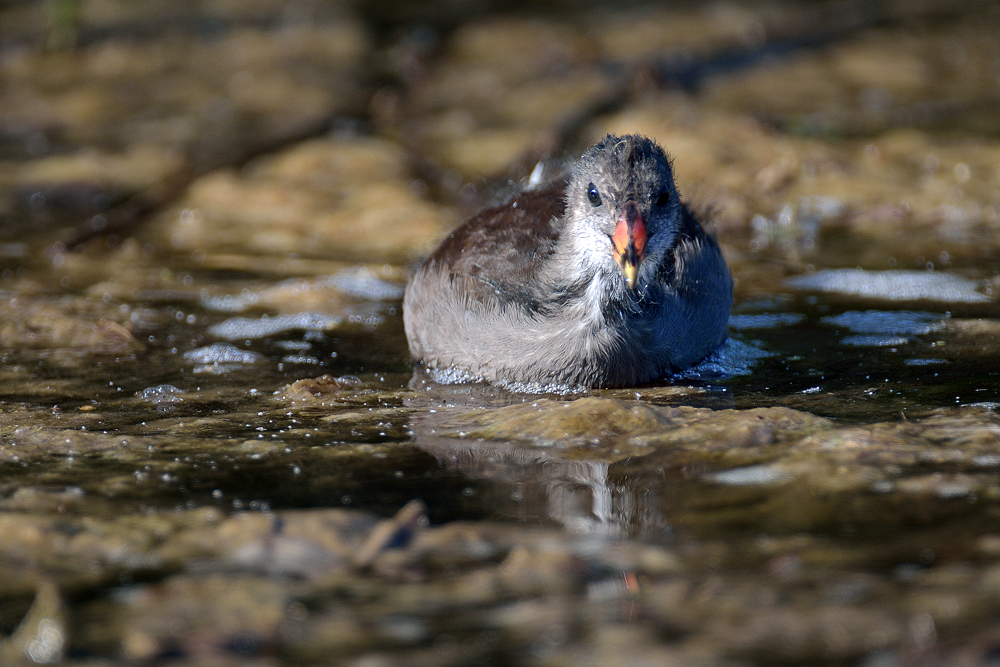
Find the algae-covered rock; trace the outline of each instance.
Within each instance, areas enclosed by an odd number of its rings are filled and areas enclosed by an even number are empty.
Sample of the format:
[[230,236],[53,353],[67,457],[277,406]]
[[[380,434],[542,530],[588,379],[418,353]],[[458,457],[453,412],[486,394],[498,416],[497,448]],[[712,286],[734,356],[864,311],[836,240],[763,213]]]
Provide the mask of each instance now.
[[[831,428],[831,421],[810,414],[785,408],[759,408],[748,410],[714,410],[685,407],[659,407],[636,401],[589,397],[571,401],[555,401],[547,399],[502,408],[447,417],[444,426],[450,427],[450,432],[463,438],[483,438],[489,440],[513,440],[544,447],[557,447],[561,450],[571,449],[583,458],[587,458],[581,448],[590,447],[594,454],[603,453],[613,447],[641,447],[646,454],[653,448],[675,449],[682,448],[705,452],[766,446],[784,440]],[[639,453],[630,449],[630,456]]]
[[659,409],[636,402],[631,403],[613,399],[584,398],[578,400],[562,402],[543,400],[528,404],[512,406],[485,414],[474,414],[474,420],[483,425],[481,429],[472,431],[469,435],[493,439],[513,439],[534,441],[540,444],[569,443],[581,440],[595,440],[629,437],[663,430],[668,424],[668,418],[679,413],[675,410]]
[[381,138],[324,138],[294,146],[283,153],[264,159],[242,173],[219,171],[205,176],[193,183],[186,197],[162,215],[154,236],[168,248],[214,254],[288,255],[375,261],[405,261],[430,251],[445,230],[457,222],[451,210],[432,203],[415,193],[407,173],[406,158],[400,146]]
[[97,310],[70,300],[53,300],[21,298],[0,301],[0,348],[61,348],[91,352],[97,354],[130,354],[142,350],[143,346],[126,326],[116,321],[93,316],[80,310]]
[[125,596],[125,604],[120,607],[121,616],[114,619],[120,638],[119,651],[128,661],[153,660],[172,654],[202,657],[231,653],[234,645],[246,652],[256,652],[265,645],[273,643],[289,600],[289,590],[278,580],[240,576],[217,576],[179,576],[170,578],[158,585],[134,587]]
[[336,379],[329,375],[325,375],[315,378],[306,378],[292,383],[279,392],[279,398],[294,404],[314,404],[323,405],[341,391],[342,387]]

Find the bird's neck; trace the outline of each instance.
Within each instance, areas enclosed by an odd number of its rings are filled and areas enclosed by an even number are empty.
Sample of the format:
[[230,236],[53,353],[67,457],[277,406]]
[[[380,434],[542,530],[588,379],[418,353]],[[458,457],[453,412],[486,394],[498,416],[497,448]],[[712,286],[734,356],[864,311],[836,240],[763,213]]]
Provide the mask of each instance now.
[[561,238],[548,268],[548,273],[542,283],[552,288],[543,298],[570,311],[575,311],[573,316],[602,325],[607,313],[634,310],[634,295],[626,288],[619,268],[602,244],[568,228]]

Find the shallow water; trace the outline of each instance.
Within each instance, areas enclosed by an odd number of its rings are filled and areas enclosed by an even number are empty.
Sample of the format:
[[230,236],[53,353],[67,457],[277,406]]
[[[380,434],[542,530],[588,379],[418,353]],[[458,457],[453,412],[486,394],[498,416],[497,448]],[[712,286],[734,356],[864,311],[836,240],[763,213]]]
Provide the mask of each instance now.
[[[490,13],[472,6],[444,19],[425,7],[262,3],[201,12],[151,3],[135,16],[86,2],[76,51],[44,52],[45,9],[31,2],[1,10],[8,26],[0,60],[10,84],[0,92],[0,410],[0,660],[83,664],[801,664],[990,664],[1000,635],[1000,363],[999,146],[991,114],[998,90],[997,10],[989,4],[888,9],[878,21],[819,4],[635,8],[613,16],[600,7]],[[438,383],[408,358],[400,305],[405,277],[444,233],[478,205],[514,188],[545,149],[557,164],[606,131],[642,131],[672,152],[681,191],[717,232],[737,283],[729,344],[700,365],[650,387],[526,394],[484,385]],[[146,218],[67,250],[75,222],[103,232],[132,195],[149,203]],[[651,73],[685,71],[682,91]],[[207,58],[225,64],[217,73],[198,66]]]

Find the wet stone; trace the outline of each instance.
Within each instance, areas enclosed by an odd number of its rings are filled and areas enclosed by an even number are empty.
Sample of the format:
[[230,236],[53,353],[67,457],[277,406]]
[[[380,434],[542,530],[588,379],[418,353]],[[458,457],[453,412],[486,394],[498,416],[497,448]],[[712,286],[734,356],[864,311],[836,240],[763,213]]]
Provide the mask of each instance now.
[[361,541],[372,528],[372,522],[365,517],[341,509],[286,515],[240,514],[219,524],[181,533],[160,551],[160,556],[168,561],[183,561],[198,557],[216,559],[223,568],[228,566],[247,571],[278,575],[316,578],[329,576],[349,566],[351,557],[361,546]]
[[34,513],[64,513],[73,511],[84,503],[85,492],[80,487],[49,488],[34,486],[23,486],[18,488],[9,496],[0,501],[0,510]]
[[628,435],[634,435],[662,429],[666,425],[669,411],[658,410],[641,404],[607,399],[585,398],[580,400],[564,402],[541,401],[526,405],[503,408],[498,412],[487,415],[476,415],[477,421],[484,424],[484,428],[471,434],[494,439],[513,438],[537,441],[541,444],[553,444],[558,441],[569,441],[599,434],[612,438]]
[[77,430],[57,430],[25,429],[19,433],[16,429],[11,436],[2,438],[0,446],[0,458],[15,462],[42,459],[53,457],[80,455],[118,449],[143,448],[153,443],[149,439],[108,435],[100,433],[93,433]]
[[299,380],[287,386],[279,393],[279,397],[292,403],[317,403],[321,405],[328,399],[341,391],[342,385],[333,377],[329,375],[324,375],[319,377]]
[[564,22],[510,16],[469,23],[459,28],[444,47],[448,55],[433,69],[415,92],[414,102],[423,119],[414,138],[436,161],[470,179],[503,174],[506,169],[534,151],[552,125],[571,117],[576,110],[607,95],[613,81],[593,63],[594,45],[584,31]]
[[752,656],[764,660],[833,660],[854,658],[896,645],[904,635],[903,625],[900,620],[879,610],[833,605],[812,609],[805,613],[792,609],[766,609],[745,618],[721,620],[711,624],[710,636],[727,653]]
[[830,422],[819,417],[783,408],[763,408],[744,411],[699,409],[687,407],[654,407],[641,402],[591,397],[570,401],[553,401],[549,399],[455,417],[443,424],[452,436],[493,440],[517,440],[543,447],[556,447],[574,457],[598,460],[603,457],[621,458],[649,453],[653,447],[669,450],[690,449],[706,452],[765,447],[797,435],[830,428]]
[[0,301],[0,348],[34,348],[38,349],[59,348],[109,355],[128,355],[142,350],[143,346],[127,327],[128,321],[120,322],[120,315],[114,319],[104,319],[116,316],[107,309],[101,309],[94,304],[70,299],[51,300],[45,299],[14,298]]
[[307,661],[327,661],[332,658],[349,656],[384,644],[385,640],[363,624],[351,614],[343,610],[332,610],[321,614],[312,614],[304,619],[287,620],[282,626],[280,638],[284,654],[293,659]]
[[150,660],[177,653],[197,658],[230,653],[234,647],[251,654],[273,641],[287,603],[288,593],[279,582],[249,577],[182,577],[170,578],[158,586],[139,586],[122,592],[122,625],[121,651],[128,660]]
[[[721,231],[749,230],[755,235],[751,250],[771,248],[797,259],[812,257],[824,231],[847,227],[867,237],[907,245],[902,230],[914,226],[934,229],[937,239],[971,240],[990,237],[988,231],[1000,221],[992,178],[997,145],[938,138],[917,130],[887,130],[879,137],[836,144],[821,141],[808,134],[772,136],[758,118],[744,113],[726,112],[702,99],[676,93],[662,93],[653,101],[633,105],[593,127],[589,137],[595,140],[607,132],[640,132],[656,137],[674,159],[679,188],[685,200],[708,210]],[[954,175],[956,168],[963,177],[959,184]],[[925,168],[925,160],[933,162],[933,169]]]
[[[3,61],[4,79],[17,83],[5,91],[0,122],[25,138],[39,134],[45,147],[51,142],[69,149],[70,155],[40,156],[18,169],[6,165],[0,172],[0,182],[21,184],[20,188],[1,188],[7,192],[68,191],[84,183],[115,199],[150,186],[156,187],[185,171],[217,167],[275,142],[298,134],[357,104],[356,79],[369,48],[364,29],[345,11],[335,20],[268,30],[249,27],[224,31],[212,37],[176,31],[166,34],[149,25],[142,44],[123,34],[95,41],[75,51],[49,55],[40,50],[21,48],[15,57]],[[124,151],[92,150],[88,145],[125,145]],[[218,66],[206,71],[203,62],[215,62]]]
[[219,171],[202,177],[192,185],[186,198],[162,216],[155,228],[156,241],[177,251],[196,251],[208,254],[288,255],[372,261],[405,261],[427,253],[456,219],[451,211],[415,195],[406,174],[405,156],[399,146],[383,139],[346,137],[314,140],[262,160],[241,173]]

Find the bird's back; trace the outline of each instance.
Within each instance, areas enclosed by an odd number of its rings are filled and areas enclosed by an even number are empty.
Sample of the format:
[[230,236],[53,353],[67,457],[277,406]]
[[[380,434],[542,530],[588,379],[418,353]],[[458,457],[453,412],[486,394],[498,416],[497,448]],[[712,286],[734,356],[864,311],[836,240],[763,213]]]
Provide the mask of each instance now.
[[532,310],[538,307],[537,283],[540,269],[553,253],[564,223],[565,202],[563,197],[564,183],[554,183],[540,189],[524,191],[505,204],[485,209],[471,218],[451,233],[427,261],[421,273],[438,272],[463,283],[469,298],[502,308],[519,307]]

